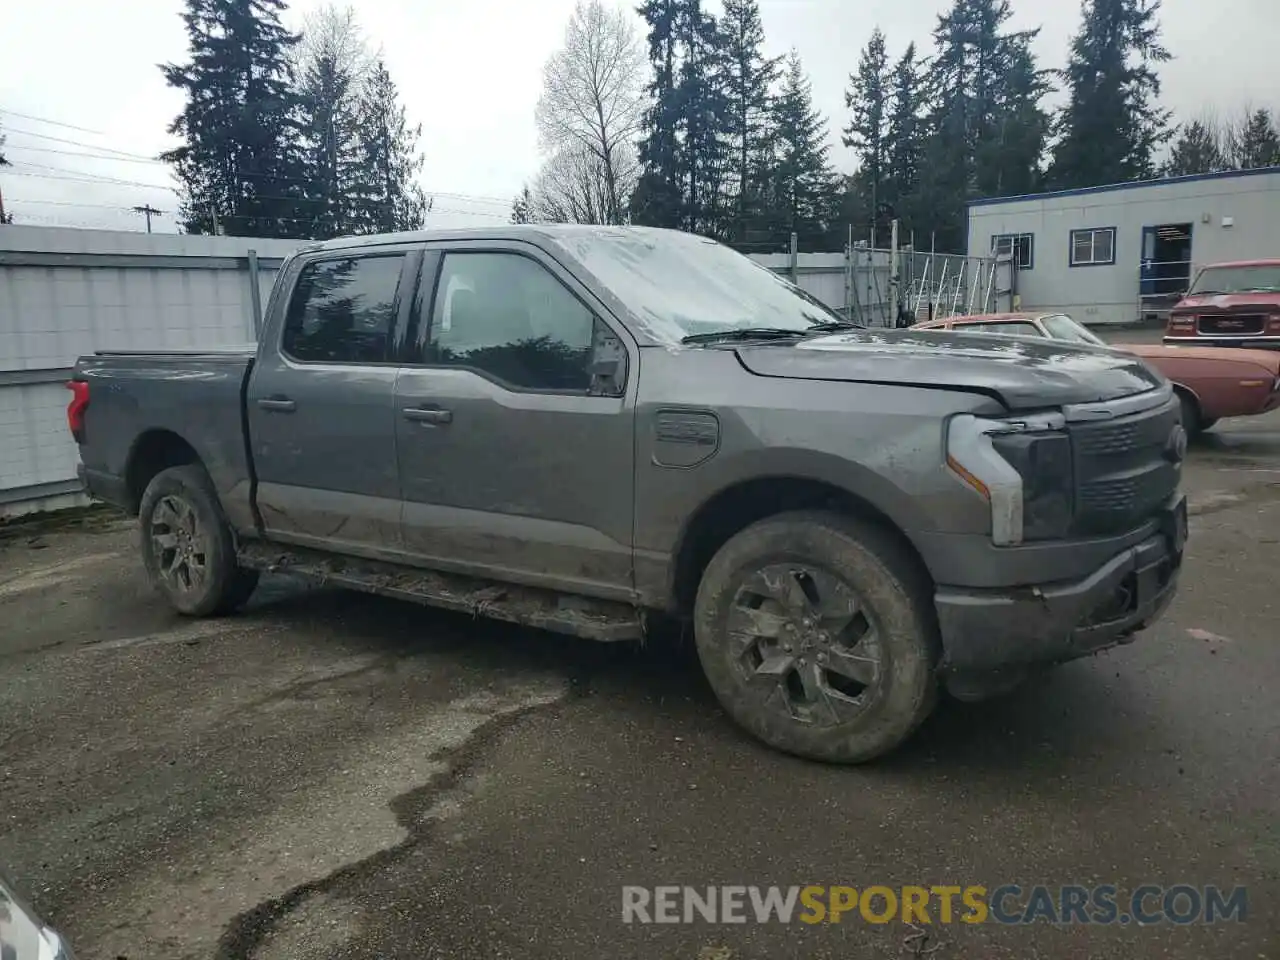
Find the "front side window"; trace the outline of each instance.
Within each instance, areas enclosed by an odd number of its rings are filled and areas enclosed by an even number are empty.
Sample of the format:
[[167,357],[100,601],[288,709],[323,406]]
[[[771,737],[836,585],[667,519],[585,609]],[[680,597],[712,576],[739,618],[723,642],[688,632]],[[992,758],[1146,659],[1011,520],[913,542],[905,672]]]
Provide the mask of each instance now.
[[1010,256],[1019,270],[1031,270],[1034,264],[1034,239],[1032,234],[1023,234],[1008,234],[996,235],[992,237],[992,250],[994,256]]
[[1090,228],[1071,231],[1071,253],[1070,266],[1107,265],[1115,263],[1115,246],[1116,228]]
[[311,262],[302,268],[287,312],[282,341],[283,352],[296,360],[307,362],[355,363],[379,363],[388,360],[389,342],[396,315],[397,289],[404,255],[354,257]]
[[589,309],[540,263],[519,254],[499,252],[447,253],[439,277],[424,362],[435,365],[468,367],[515,388],[576,393],[586,392],[591,385],[590,366],[597,335],[607,332]]

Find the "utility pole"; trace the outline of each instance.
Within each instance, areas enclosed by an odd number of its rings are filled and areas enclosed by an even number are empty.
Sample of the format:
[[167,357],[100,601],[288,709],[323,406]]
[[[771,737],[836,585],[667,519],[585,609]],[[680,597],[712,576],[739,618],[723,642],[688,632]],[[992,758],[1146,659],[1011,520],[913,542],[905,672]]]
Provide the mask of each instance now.
[[163,213],[163,211],[153,208],[149,203],[139,206],[132,207],[133,212],[141,213],[145,215],[146,219],[147,233],[152,233],[152,215],[157,216]]

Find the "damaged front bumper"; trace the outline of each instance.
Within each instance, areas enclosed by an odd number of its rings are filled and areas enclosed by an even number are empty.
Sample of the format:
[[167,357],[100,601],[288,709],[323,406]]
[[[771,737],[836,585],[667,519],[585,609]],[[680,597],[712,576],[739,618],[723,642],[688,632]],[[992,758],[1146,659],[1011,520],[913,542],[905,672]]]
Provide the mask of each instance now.
[[999,589],[938,588],[935,600],[944,651],[942,670],[955,673],[994,671],[1007,668],[1068,661],[1125,641],[1159,617],[1175,594],[1187,531],[1186,496],[1179,495],[1161,512],[1158,532],[1119,553],[1089,575],[1077,581]]

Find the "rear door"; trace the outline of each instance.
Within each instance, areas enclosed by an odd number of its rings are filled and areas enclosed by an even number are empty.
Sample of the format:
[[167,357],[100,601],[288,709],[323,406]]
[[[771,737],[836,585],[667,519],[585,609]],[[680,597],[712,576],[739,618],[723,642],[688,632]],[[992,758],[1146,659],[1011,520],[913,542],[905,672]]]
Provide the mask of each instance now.
[[634,466],[634,351],[589,292],[551,258],[530,245],[472,241],[429,250],[425,258],[414,337],[397,383],[396,424],[406,550],[432,565],[608,596],[630,597]]
[[296,279],[279,330],[279,350],[265,351],[250,378],[246,406],[257,479],[257,502],[266,533],[279,540],[361,553],[377,553],[400,548],[399,483],[395,450],[396,331],[403,330],[411,297],[399,292],[411,288],[421,254],[400,249],[367,251],[343,251],[309,257],[294,267]]

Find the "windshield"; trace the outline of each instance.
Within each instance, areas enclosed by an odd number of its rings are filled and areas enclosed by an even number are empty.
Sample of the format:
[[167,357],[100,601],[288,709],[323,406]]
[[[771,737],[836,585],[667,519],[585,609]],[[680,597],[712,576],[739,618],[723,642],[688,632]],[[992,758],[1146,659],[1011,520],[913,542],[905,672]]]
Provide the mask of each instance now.
[[1073,319],[1065,315],[1056,315],[1041,318],[1041,322],[1052,338],[1062,340],[1106,346],[1105,342],[1099,338]]
[[1202,270],[1198,275],[1189,292],[1190,295],[1213,293],[1227,294],[1257,292],[1280,292],[1280,264],[1222,267],[1209,267]]
[[690,234],[664,230],[622,229],[615,231],[596,231],[587,236],[566,238],[563,242],[604,285],[614,291],[645,323],[654,336],[675,344],[690,335],[711,334],[749,328],[775,328],[800,331],[821,324],[846,322],[845,318],[771,270],[717,242]]

